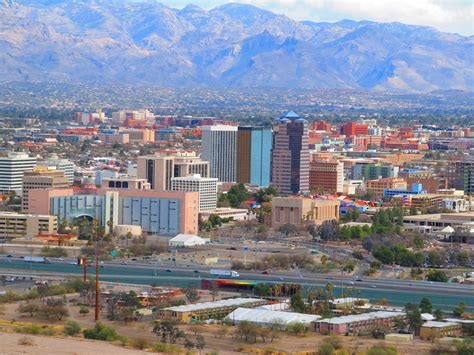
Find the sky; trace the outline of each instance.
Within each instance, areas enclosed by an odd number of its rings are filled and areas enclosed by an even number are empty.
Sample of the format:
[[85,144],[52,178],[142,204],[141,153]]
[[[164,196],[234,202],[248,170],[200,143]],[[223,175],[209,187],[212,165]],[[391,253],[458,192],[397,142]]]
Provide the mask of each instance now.
[[333,22],[343,19],[362,20],[368,20],[380,22],[400,22],[408,24],[431,26],[445,32],[459,33],[465,35],[474,35],[474,0],[226,0],[160,0],[171,7],[180,8],[190,3],[208,9],[230,2],[236,2],[250,4],[287,16],[296,20],[310,20],[318,22],[324,21]]

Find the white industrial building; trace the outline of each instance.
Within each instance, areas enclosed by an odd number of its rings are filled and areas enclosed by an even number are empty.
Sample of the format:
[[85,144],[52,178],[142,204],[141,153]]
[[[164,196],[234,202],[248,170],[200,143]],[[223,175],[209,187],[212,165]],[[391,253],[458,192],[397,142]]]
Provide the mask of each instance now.
[[203,177],[199,174],[195,174],[190,176],[180,177],[175,177],[171,178],[171,190],[175,191],[190,192],[198,192],[199,196],[199,211],[206,211],[213,210],[217,208],[217,188],[218,178],[207,178]]
[[186,234],[178,234],[173,238],[169,240],[168,244],[172,247],[179,247],[177,248],[190,247],[204,245],[208,243],[209,239],[202,238],[198,236],[194,235]]
[[225,320],[234,324],[238,324],[243,321],[248,321],[263,327],[278,327],[282,329],[286,328],[291,324],[300,323],[308,325],[322,318],[318,315],[279,311],[257,308],[253,309],[249,308],[237,308],[226,317]]
[[22,181],[24,172],[33,170],[36,165],[37,161],[35,157],[30,157],[28,154],[19,152],[9,152],[7,157],[0,157],[0,191],[5,192],[14,191],[19,195],[22,191]]

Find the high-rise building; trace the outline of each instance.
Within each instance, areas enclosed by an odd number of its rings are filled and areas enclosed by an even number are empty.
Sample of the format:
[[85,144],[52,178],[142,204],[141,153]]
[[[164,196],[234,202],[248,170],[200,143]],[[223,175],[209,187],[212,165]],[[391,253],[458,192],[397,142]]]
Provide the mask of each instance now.
[[28,171],[24,173],[22,180],[22,210],[24,213],[28,213],[29,197],[29,191],[33,189],[65,188],[69,188],[69,182],[68,178],[64,176],[64,171],[56,170],[55,168],[42,166],[36,166],[32,171]]
[[271,163],[271,181],[281,194],[296,194],[309,192],[309,158],[308,135],[308,122],[293,112],[289,112],[280,118],[274,120],[274,128]]
[[151,155],[138,157],[137,168],[137,178],[147,179],[151,186],[151,189],[155,191],[162,191],[171,190],[171,179],[174,177],[185,177],[189,175],[198,174],[205,178],[209,177],[210,171],[210,162],[204,161],[192,154],[177,152],[168,154],[162,153]]
[[237,136],[236,181],[239,183],[245,183],[253,185],[267,187],[270,183],[270,178],[272,138],[272,131],[270,128],[258,127],[253,127],[239,126]]
[[57,156],[52,155],[48,160],[38,162],[38,166],[54,167],[57,171],[58,170],[64,171],[64,175],[68,178],[70,186],[71,185],[72,185],[74,181],[74,175],[75,165],[72,161],[65,159],[60,159],[59,160]]
[[459,189],[457,190],[462,190],[467,194],[474,194],[474,160],[467,160],[465,161],[458,161],[448,164],[448,177],[449,187]]
[[310,189],[313,190],[314,189],[332,193],[343,193],[344,173],[344,163],[334,160],[317,160],[310,163],[309,182]]
[[30,157],[27,153],[14,152],[9,152],[7,157],[0,157],[0,191],[4,192],[13,191],[18,194],[21,194],[22,186],[22,180],[23,176],[26,171],[31,171],[36,164],[36,157]]
[[171,179],[172,187],[172,191],[195,192],[199,192],[199,211],[214,210],[217,208],[217,188],[218,178],[206,178],[202,177],[198,174],[184,177],[175,177]]
[[217,126],[202,126],[202,159],[210,162],[210,169],[211,177],[217,178],[222,182],[236,182],[236,160],[237,138],[237,126],[215,125]]

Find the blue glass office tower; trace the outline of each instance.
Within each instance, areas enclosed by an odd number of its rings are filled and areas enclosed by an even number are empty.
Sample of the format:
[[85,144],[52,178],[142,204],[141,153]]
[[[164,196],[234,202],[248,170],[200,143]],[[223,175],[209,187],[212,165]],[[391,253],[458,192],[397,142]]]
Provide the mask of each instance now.
[[272,128],[240,126],[238,127],[237,142],[237,157],[236,161],[237,173],[237,183],[243,183],[265,187],[269,186],[270,182],[271,159],[272,137]]

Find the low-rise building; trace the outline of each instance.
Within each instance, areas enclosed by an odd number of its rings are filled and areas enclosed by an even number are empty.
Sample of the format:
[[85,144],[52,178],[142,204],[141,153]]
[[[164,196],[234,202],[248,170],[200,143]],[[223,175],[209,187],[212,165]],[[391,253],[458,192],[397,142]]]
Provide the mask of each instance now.
[[308,222],[310,223],[319,224],[329,220],[339,220],[339,208],[340,204],[339,200],[325,199],[315,199],[303,197],[275,197],[272,201],[272,228],[277,228],[284,224],[288,224],[301,225]]
[[335,334],[342,335],[346,334],[351,335],[363,334],[377,328],[392,328],[397,320],[406,320],[406,314],[402,312],[395,312],[379,311],[377,312],[372,312],[355,315],[351,315],[319,320],[313,323],[315,332],[323,334]]
[[462,326],[460,323],[452,322],[428,321],[423,324],[420,329],[420,338],[424,340],[431,340],[446,337],[458,337],[462,335]]
[[211,302],[184,305],[180,306],[170,307],[158,310],[158,318],[162,320],[168,320],[188,323],[194,321],[201,321],[209,319],[221,319],[239,307],[256,307],[267,303],[267,300],[252,298],[236,298],[232,299],[228,299]]
[[36,235],[44,233],[45,234],[52,234],[56,233],[58,225],[58,220],[57,216],[53,215],[25,214],[10,212],[0,212],[0,239],[11,238],[31,238]]
[[407,183],[404,179],[398,178],[383,178],[376,180],[370,180],[366,181],[366,187],[367,191],[371,191],[378,197],[383,197],[385,190],[407,190]]

